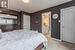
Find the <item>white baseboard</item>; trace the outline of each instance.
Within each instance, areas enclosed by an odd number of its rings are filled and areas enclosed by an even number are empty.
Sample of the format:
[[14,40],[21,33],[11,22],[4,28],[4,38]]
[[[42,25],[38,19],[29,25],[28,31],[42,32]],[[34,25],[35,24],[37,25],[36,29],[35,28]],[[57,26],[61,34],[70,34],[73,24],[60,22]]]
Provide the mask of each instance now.
[[52,38],[53,40],[60,41],[61,43],[62,40],[54,38]]

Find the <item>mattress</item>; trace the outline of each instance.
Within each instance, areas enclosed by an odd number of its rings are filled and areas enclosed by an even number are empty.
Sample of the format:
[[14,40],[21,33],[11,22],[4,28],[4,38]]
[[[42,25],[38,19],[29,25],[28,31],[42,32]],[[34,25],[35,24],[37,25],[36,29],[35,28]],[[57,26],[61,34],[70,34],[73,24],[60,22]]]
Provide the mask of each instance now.
[[44,35],[35,31],[25,30],[18,30],[10,32],[2,33],[2,39],[0,41],[0,50],[33,50],[39,45],[42,43],[46,42],[47,40]]

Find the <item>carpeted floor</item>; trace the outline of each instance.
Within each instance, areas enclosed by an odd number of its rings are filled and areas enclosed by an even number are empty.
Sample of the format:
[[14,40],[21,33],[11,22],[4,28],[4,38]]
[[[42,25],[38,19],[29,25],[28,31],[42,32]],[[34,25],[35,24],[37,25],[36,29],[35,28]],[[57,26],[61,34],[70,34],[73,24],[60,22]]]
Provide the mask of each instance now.
[[49,40],[49,41],[47,50],[73,50],[75,48],[75,44],[73,44],[65,42],[58,41],[53,39],[49,37],[46,38]]

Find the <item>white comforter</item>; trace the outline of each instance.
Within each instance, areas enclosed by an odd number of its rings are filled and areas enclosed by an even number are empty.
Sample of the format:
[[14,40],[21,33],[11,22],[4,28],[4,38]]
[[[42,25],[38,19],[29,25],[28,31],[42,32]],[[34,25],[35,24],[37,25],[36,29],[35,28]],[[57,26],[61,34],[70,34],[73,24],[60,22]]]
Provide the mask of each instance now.
[[33,50],[40,44],[47,41],[47,40],[44,36],[43,34],[42,36],[42,34],[35,31],[25,30],[16,30],[18,31],[8,32],[2,34],[2,39],[0,41],[0,50]]

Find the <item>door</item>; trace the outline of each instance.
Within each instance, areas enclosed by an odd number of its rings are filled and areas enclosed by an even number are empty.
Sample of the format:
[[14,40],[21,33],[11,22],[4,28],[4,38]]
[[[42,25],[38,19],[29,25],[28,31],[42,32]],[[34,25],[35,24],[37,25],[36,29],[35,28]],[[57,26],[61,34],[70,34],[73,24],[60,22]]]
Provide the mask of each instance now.
[[74,11],[74,44],[75,42],[75,6],[74,9],[73,13]]
[[23,15],[23,29],[29,29],[30,31],[30,16],[28,15]]
[[74,18],[73,7],[69,7],[69,8],[62,9],[61,12],[61,37],[63,41],[74,43]]

